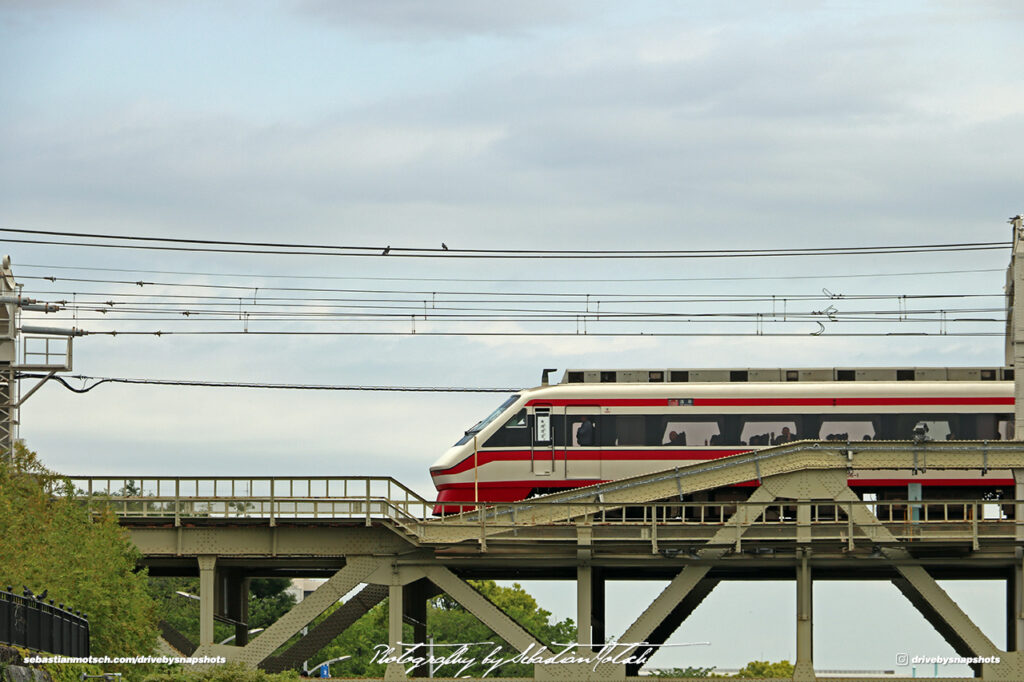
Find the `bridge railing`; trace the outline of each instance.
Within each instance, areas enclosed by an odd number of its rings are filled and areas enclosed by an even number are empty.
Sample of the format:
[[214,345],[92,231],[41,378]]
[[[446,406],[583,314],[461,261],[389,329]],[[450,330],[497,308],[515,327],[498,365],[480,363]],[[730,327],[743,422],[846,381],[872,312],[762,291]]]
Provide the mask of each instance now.
[[124,518],[174,518],[177,525],[182,518],[243,518],[268,520],[271,524],[282,518],[309,520],[325,519],[363,519],[368,525],[374,518],[387,518],[405,526],[428,515],[434,504],[391,477],[356,477],[334,476],[310,477],[210,477],[70,477],[71,487],[93,510],[107,509]]
[[668,532],[673,528],[716,528],[728,525],[741,526],[731,519],[743,507],[751,510],[742,526],[761,529],[757,536],[762,539],[791,537],[796,526],[811,526],[813,539],[835,539],[844,541],[866,532],[854,524],[852,506],[866,506],[889,533],[899,539],[970,540],[975,544],[982,539],[1014,539],[1021,520],[1014,518],[1014,501],[959,500],[817,501],[790,501],[766,503],[736,502],[664,502],[629,505],[577,501],[569,502],[528,501],[488,505],[480,510],[436,518],[419,524],[423,535],[429,537],[429,528],[475,528],[488,535],[534,526],[528,513],[542,506],[553,507],[565,513],[553,519],[546,515],[545,526],[585,524],[595,526],[644,527],[652,534]]
[[427,502],[424,498],[392,477],[356,476],[316,476],[312,477],[264,476],[234,477],[203,476],[181,477],[151,476],[124,477],[74,476],[68,478],[78,493],[85,496],[154,498],[306,498],[311,499],[334,498],[379,498],[411,502]]

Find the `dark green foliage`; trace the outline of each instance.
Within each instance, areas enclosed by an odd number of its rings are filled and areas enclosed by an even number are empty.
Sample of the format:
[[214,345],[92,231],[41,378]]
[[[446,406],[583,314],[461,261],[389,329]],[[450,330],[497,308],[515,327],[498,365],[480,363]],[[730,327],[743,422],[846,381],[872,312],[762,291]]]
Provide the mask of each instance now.
[[[10,465],[0,465],[0,584],[20,587],[24,584],[37,592],[48,590],[48,597],[87,614],[90,620],[91,650],[94,655],[128,656],[151,654],[156,643],[156,605],[147,592],[145,573],[135,571],[139,553],[111,514],[89,515],[81,499],[73,495],[69,482],[44,468],[35,455],[18,442]],[[64,494],[55,498],[48,493],[54,489]]]
[[274,597],[280,594],[289,588],[291,584],[291,580],[287,578],[260,578],[251,580],[249,588],[252,596],[257,599],[261,599],[269,597]]
[[761,661],[751,661],[734,676],[741,678],[792,678],[794,671],[794,666],[787,660],[777,662]]

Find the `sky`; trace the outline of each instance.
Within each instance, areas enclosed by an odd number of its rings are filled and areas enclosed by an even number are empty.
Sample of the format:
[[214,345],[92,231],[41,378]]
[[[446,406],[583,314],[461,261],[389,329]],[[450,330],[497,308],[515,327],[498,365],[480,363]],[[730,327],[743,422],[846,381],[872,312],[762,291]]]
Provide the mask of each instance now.
[[[762,249],[1009,241],[1007,217],[1022,212],[1024,93],[1020,32],[1024,11],[1017,2],[770,3],[566,2],[287,1],[142,3],[0,0],[0,228],[181,238],[409,248],[595,250]],[[559,322],[330,319],[250,320],[96,313],[87,308],[50,316],[49,324],[123,333],[76,338],[73,373],[95,376],[348,385],[519,387],[537,385],[541,369],[656,367],[1002,365],[1002,338],[942,335],[938,318],[858,326],[827,323],[821,336],[810,312],[899,308],[901,295],[982,294],[941,306],[999,308],[1008,250],[802,258],[514,260],[225,254],[27,244],[30,235],[0,231],[0,242],[27,294],[44,300],[99,301],[130,296],[222,295],[221,306],[249,313],[276,296],[298,311],[331,312],[326,297],[368,297],[323,289],[389,290],[433,310],[438,300],[517,298],[517,307],[551,310],[543,294],[575,294],[575,317]],[[21,412],[21,435],[49,466],[66,473],[129,476],[164,474],[392,475],[430,497],[428,465],[503,399],[502,395],[314,392],[104,385],[80,396],[51,383],[30,398]],[[893,647],[904,641],[911,654],[951,651],[913,611],[891,615],[892,587],[858,585],[836,592],[837,609],[857,607],[874,632],[819,637],[819,667],[893,668]],[[624,296],[777,296],[776,302],[677,304],[687,311],[740,310],[764,313],[763,337],[753,322],[586,322],[587,336],[574,333],[594,309],[649,311],[664,305],[616,303]],[[769,635],[751,630],[742,644],[674,658],[737,667],[754,657],[792,658],[792,628],[784,621]],[[419,335],[124,335],[131,330],[412,331]],[[722,615],[754,600],[738,586],[714,592],[719,620],[699,609],[687,626],[721,633]],[[1003,613],[1001,587],[960,585],[975,609]],[[428,336],[429,331],[517,332],[542,328],[571,336]],[[574,612],[554,585],[535,586],[544,606],[566,617]],[[851,330],[928,331],[929,337],[839,336]],[[869,303],[796,299],[825,294],[881,296]],[[946,330],[1001,332],[999,323],[951,323]],[[763,601],[788,609],[789,586],[780,583]],[[804,313],[802,321],[778,322],[779,307]],[[645,332],[645,336],[593,336],[609,330]]]

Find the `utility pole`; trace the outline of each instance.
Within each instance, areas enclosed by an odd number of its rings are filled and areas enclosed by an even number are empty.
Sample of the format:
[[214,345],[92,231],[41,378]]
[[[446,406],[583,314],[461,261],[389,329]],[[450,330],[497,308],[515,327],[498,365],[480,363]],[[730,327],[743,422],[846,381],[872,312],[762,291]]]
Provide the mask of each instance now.
[[[5,255],[0,265],[0,462],[11,461],[19,421],[18,417],[20,406],[50,378],[60,371],[70,371],[72,359],[72,337],[84,335],[82,330],[24,326],[20,324],[20,312],[25,309],[47,313],[59,311],[59,306],[22,297],[12,272],[10,257]],[[45,376],[22,396],[19,389],[19,374],[22,370],[46,372]],[[21,332],[40,335],[20,336]],[[19,341],[24,341],[24,347],[19,349]],[[22,362],[18,363],[20,349]]]
[[[1005,356],[1006,366],[1014,368],[1015,388],[1015,410],[1013,439],[1018,440],[1024,439],[1024,378],[1016,370],[1024,368],[1024,223],[1024,216],[1018,215],[1009,219],[1013,233],[1013,246],[1006,279],[1007,313]],[[1022,297],[1015,297],[1016,290],[1022,291]]]
[[[0,307],[0,459],[7,461],[12,457],[15,437],[16,418],[14,405],[16,392],[15,368],[17,356],[17,305],[13,303],[2,303]],[[18,291],[10,266],[10,257],[5,255],[0,270],[0,298],[17,297]]]

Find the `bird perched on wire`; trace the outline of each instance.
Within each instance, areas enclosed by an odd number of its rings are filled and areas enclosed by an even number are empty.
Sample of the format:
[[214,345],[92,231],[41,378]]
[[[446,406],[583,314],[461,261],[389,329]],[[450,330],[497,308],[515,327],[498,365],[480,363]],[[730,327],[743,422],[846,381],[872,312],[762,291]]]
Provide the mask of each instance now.
[[391,249],[390,245],[386,246],[381,255],[388,255]]
[[442,241],[441,246],[444,251],[448,251],[449,249],[449,247],[443,242]]

